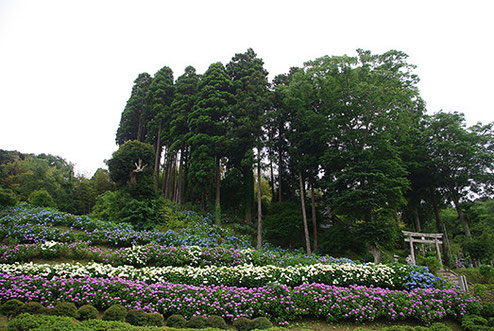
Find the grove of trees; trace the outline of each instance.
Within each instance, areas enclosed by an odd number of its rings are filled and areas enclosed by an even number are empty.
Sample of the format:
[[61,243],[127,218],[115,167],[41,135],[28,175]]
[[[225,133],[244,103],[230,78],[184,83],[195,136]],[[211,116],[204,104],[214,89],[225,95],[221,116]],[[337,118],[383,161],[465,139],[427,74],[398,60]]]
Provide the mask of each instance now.
[[[201,75],[190,65],[176,80],[171,69],[165,65],[153,75],[141,72],[135,80],[116,134],[118,149],[107,163],[109,171],[99,169],[91,179],[73,177],[73,165],[60,158],[47,155],[29,156],[3,151],[0,155],[0,199],[28,200],[33,191],[45,190],[59,208],[72,212],[89,213],[116,220],[127,220],[144,227],[150,226],[149,219],[159,219],[165,199],[180,205],[192,205],[203,211],[213,213],[217,225],[227,221],[241,223],[256,229],[258,248],[267,240],[288,247],[304,247],[308,255],[314,250],[329,253],[352,251],[357,255],[371,253],[377,262],[382,250],[392,246],[399,240],[399,226],[419,231],[444,232],[449,226],[450,235],[458,236],[465,250],[477,251],[479,256],[492,258],[494,247],[480,252],[478,243],[494,239],[494,217],[490,216],[494,183],[494,137],[493,124],[467,126],[464,115],[456,112],[428,114],[417,85],[420,80],[403,52],[392,50],[379,55],[359,49],[354,56],[326,56],[306,62],[302,68],[294,67],[270,81],[263,62],[252,49],[235,55],[228,64],[214,63]],[[448,248],[444,245],[444,255],[449,256]]]
[[[258,247],[263,243],[263,214],[267,214],[270,222],[282,222],[274,214],[277,204],[286,203],[296,204],[299,212],[294,216],[300,223],[307,253],[318,249],[318,225],[324,210],[325,222],[346,224],[347,230],[359,233],[359,238],[376,257],[380,249],[396,239],[393,233],[398,222],[419,232],[431,221],[439,233],[445,231],[439,210],[451,203],[455,206],[465,237],[472,236],[463,208],[465,202],[492,194],[494,150],[492,124],[467,127],[463,114],[441,112],[428,116],[417,85],[419,79],[404,53],[393,50],[380,55],[359,49],[355,56],[326,56],[308,62],[301,68],[291,68],[287,74],[278,75],[270,83],[263,62],[251,48],[244,53],[236,54],[228,64],[214,63],[200,76],[193,67],[187,67],[184,74],[174,81],[170,68],[164,67],[152,77],[146,73],[139,74],[122,116],[116,139],[121,148],[135,140],[150,144],[155,151],[155,162],[147,164],[154,169],[154,184],[159,194],[180,204],[195,203],[202,209],[214,212],[218,224],[222,214],[237,216],[244,224],[257,224]],[[260,185],[264,177],[268,182],[272,201],[262,204]]]

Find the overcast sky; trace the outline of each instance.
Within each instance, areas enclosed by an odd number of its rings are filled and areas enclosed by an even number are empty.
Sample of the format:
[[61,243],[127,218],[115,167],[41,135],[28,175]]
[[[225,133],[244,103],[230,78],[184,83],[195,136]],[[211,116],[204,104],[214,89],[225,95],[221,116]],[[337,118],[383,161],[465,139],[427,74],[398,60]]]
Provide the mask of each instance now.
[[142,72],[153,74],[165,65],[171,67],[177,78],[189,64],[202,74],[212,62],[222,61],[225,65],[234,54],[253,48],[264,61],[271,78],[280,73],[286,73],[291,66],[300,66],[306,61],[325,55],[354,55],[357,48],[368,49],[378,54],[394,48],[409,54],[409,62],[418,66],[416,72],[421,80],[419,87],[430,114],[440,110],[464,112],[469,124],[494,122],[494,68],[492,61],[494,50],[494,1],[416,1],[310,1],[253,1],[213,1],[179,1],[37,0],[0,0],[0,148],[28,153],[47,153],[58,155],[75,164],[76,171],[90,176],[116,150],[115,135],[123,108],[130,94],[134,79]]

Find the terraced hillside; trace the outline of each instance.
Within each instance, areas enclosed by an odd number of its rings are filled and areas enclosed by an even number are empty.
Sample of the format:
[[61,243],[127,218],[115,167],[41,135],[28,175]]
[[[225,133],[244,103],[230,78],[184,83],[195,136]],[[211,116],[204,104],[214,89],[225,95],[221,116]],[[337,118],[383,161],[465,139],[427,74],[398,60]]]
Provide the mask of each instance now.
[[[472,297],[431,274],[426,268],[397,264],[377,265],[354,262],[350,260],[315,255],[308,257],[300,253],[271,248],[256,250],[252,248],[248,237],[237,235],[231,230],[215,226],[209,221],[191,217],[191,224],[181,232],[139,231],[127,224],[116,224],[25,205],[1,209],[0,226],[0,298],[4,313],[12,315],[26,310],[19,307],[10,311],[5,306],[14,299],[24,304],[36,302],[53,312],[61,302],[72,303],[77,308],[90,304],[101,313],[116,305],[122,305],[136,325],[151,325],[150,319],[142,318],[138,324],[132,318],[137,312],[162,316],[162,321],[178,315],[189,321],[198,316],[208,317],[219,316],[227,322],[239,324],[244,319],[266,318],[275,325],[285,326],[292,322],[306,318],[328,321],[353,321],[362,322],[378,320],[400,321],[411,320],[425,324],[450,318],[457,319],[466,314],[478,312],[481,308],[480,300]],[[125,315],[119,319],[130,319]]]

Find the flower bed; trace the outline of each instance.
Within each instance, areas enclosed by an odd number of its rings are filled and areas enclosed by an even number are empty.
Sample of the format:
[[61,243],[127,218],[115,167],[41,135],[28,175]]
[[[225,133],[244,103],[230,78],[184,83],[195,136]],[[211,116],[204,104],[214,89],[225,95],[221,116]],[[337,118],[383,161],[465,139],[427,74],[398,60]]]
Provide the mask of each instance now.
[[360,286],[340,287],[321,284],[306,284],[292,288],[281,285],[250,288],[205,285],[197,286],[180,284],[160,283],[151,284],[119,278],[75,278],[65,279],[26,275],[21,276],[0,274],[0,297],[2,302],[14,298],[24,302],[37,301],[46,306],[52,306],[59,302],[66,301],[73,302],[77,305],[91,304],[101,309],[107,308],[113,304],[121,304],[129,308],[142,309],[148,312],[159,312],[165,315],[180,314],[188,318],[197,315],[209,316],[215,314],[231,320],[241,317],[265,316],[280,321],[287,321],[302,317],[324,318],[330,321],[344,320],[371,321],[377,318],[396,320],[411,318],[426,322],[447,317],[457,318],[467,313],[477,313],[480,308],[479,299],[470,297],[464,292],[458,290],[418,289],[410,292]]
[[319,283],[331,285],[347,286],[355,284],[400,289],[429,288],[439,285],[439,280],[423,268],[400,265],[325,264],[302,265],[282,267],[272,265],[264,266],[242,265],[231,267],[219,266],[193,267],[151,267],[137,268],[130,266],[121,266],[115,267],[108,264],[90,263],[86,265],[65,263],[55,265],[27,263],[23,264],[0,264],[0,273],[19,275],[32,275],[50,278],[59,277],[65,278],[82,277],[117,277],[154,283],[168,282],[194,285],[207,284],[255,287],[275,283],[293,286],[308,283]]
[[307,256],[302,253],[270,249],[266,250],[242,249],[219,247],[204,247],[194,246],[172,247],[165,246],[154,243],[144,245],[121,248],[105,248],[89,246],[90,242],[79,242],[67,243],[50,241],[33,244],[0,245],[0,260],[5,263],[26,262],[36,258],[52,259],[57,258],[66,258],[79,259],[110,264],[115,266],[124,265],[130,265],[138,267],[147,266],[204,266],[208,265],[225,266],[233,266],[251,263],[257,266],[273,264],[283,266],[302,264],[312,264],[319,263],[326,264],[355,263],[349,259],[315,255]]
[[[22,205],[16,207],[4,208],[0,220],[0,239],[6,239],[20,243],[36,243],[48,241],[68,242],[81,241],[87,241],[94,245],[109,245],[123,247],[146,244],[153,242],[168,246],[189,246],[212,247],[220,245],[228,247],[245,248],[250,246],[250,239],[246,236],[236,236],[232,230],[207,223],[200,223],[196,216],[190,221],[189,227],[182,229],[180,233],[170,230],[165,232],[157,231],[137,231],[130,224],[105,222],[85,216],[76,216],[43,208],[35,208],[28,205]],[[70,229],[64,231],[59,227],[65,227]]]

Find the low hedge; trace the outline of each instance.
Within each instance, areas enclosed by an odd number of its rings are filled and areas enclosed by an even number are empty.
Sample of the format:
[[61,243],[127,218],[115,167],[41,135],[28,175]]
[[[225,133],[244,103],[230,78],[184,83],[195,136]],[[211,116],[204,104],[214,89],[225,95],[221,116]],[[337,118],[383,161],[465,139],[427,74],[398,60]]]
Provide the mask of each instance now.
[[18,316],[7,324],[7,331],[47,330],[70,331],[81,330],[92,331],[90,330],[99,331],[103,330],[122,331],[139,331],[150,330],[150,328],[144,327],[136,327],[124,322],[116,321],[91,320],[80,322],[71,317],[48,315],[33,315],[25,313]]

